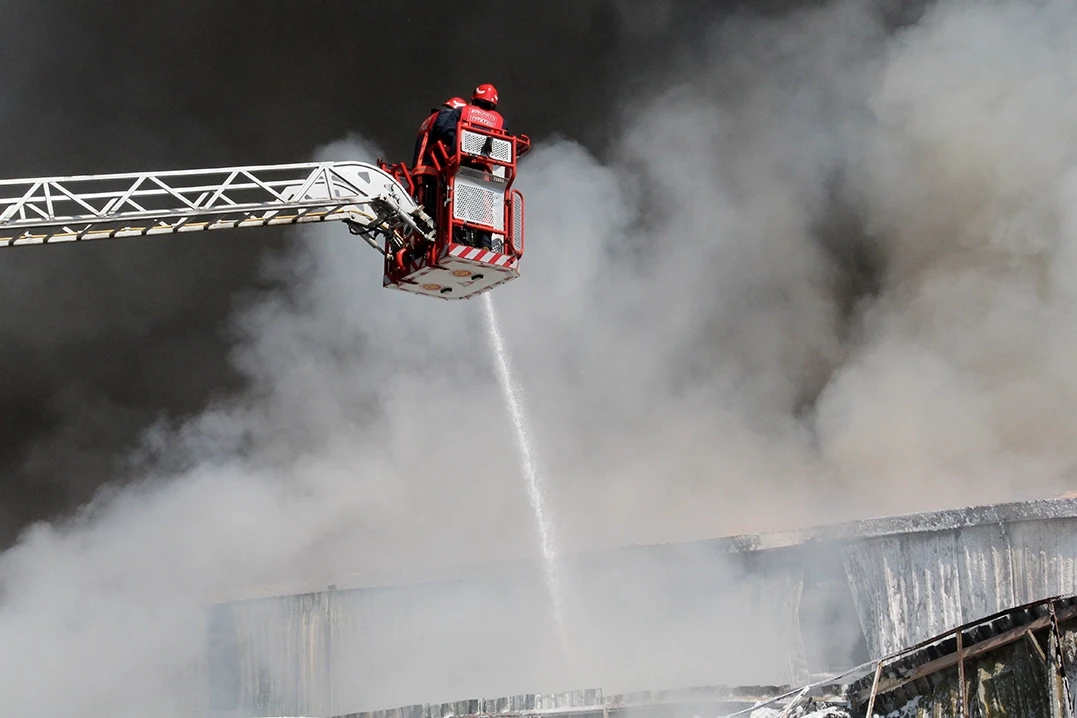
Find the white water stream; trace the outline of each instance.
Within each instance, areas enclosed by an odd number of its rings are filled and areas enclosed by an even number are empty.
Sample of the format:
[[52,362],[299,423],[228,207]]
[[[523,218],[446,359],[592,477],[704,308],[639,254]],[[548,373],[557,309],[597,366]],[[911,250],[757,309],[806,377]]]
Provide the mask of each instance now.
[[521,469],[527,484],[527,491],[538,529],[545,581],[551,604],[563,658],[568,661],[570,654],[565,615],[564,596],[558,562],[558,554],[552,534],[552,528],[547,506],[543,484],[529,433],[520,389],[513,376],[511,364],[500,329],[495,308],[488,292],[482,298],[487,330],[491,351],[494,356],[500,388],[512,420]]

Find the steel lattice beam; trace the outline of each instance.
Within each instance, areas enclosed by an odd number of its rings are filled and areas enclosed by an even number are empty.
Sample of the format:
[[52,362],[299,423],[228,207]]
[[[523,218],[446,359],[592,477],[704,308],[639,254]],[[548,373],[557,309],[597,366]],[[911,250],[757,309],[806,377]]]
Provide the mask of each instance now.
[[342,220],[363,231],[366,237],[409,227],[425,233],[427,219],[408,193],[387,173],[374,166],[357,162],[325,162],[193,170],[6,180],[0,180],[0,246],[136,236]]

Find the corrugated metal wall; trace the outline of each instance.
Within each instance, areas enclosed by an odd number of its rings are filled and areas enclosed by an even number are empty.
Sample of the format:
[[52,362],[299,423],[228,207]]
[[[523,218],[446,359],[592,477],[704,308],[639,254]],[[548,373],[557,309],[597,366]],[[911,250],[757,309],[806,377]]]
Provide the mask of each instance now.
[[787,564],[792,555],[766,557],[749,571],[728,556],[674,545],[657,552],[635,553],[632,561],[609,561],[566,576],[572,603],[573,666],[563,666],[541,573],[525,573],[417,585],[339,590],[231,603],[212,608],[213,702],[217,715],[330,715],[401,705],[452,700],[461,696],[523,694],[535,689],[555,691],[591,685],[617,690],[704,684],[721,674],[730,683],[785,683],[802,678],[795,597],[799,596],[800,567]]
[[1042,520],[982,525],[940,531],[905,534],[851,542],[842,549],[849,585],[853,594],[871,657],[876,658],[915,644],[967,622],[1016,606],[1045,598],[1077,592],[1073,562],[1077,556],[1077,518],[1058,518]]
[[[371,706],[407,705],[416,694],[439,696],[482,693],[490,684],[511,685],[510,667],[521,662],[540,667],[545,656],[551,655],[554,634],[542,621],[546,602],[540,585],[518,580],[479,582],[469,581],[395,587],[330,591],[217,605],[212,609],[210,622],[213,708],[219,715],[333,715]],[[506,612],[504,605],[515,606],[515,613]]]
[[431,583],[325,591],[238,602],[213,607],[210,619],[210,668],[213,708],[221,716],[329,715],[478,696],[554,692],[595,685],[613,693],[694,685],[801,683],[812,666],[804,658],[828,652],[827,670],[890,653],[985,615],[1049,596],[1076,592],[1077,510],[1068,505],[1068,515],[1037,519],[1045,510],[1020,507],[993,522],[974,510],[956,513],[950,523],[916,530],[916,520],[906,517],[857,528],[870,534],[857,537],[842,527],[796,542],[784,536],[631,548],[587,556],[570,564],[565,579],[578,664],[568,673],[561,664],[541,572],[535,566]]

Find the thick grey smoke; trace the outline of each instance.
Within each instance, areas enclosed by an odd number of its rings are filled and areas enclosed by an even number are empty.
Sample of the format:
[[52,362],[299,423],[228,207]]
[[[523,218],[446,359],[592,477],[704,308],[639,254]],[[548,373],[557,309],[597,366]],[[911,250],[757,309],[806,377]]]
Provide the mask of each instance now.
[[[849,175],[868,230],[884,242],[887,262],[880,298],[863,312],[862,340],[820,401],[819,429],[826,457],[842,468],[849,485],[867,475],[880,487],[923,487],[938,502],[1059,490],[1073,466],[1072,403],[1075,376],[1065,359],[1074,337],[1070,324],[1073,290],[1072,178],[1075,132],[1072,65],[1077,55],[1058,35],[1075,26],[1074,9],[1065,3],[949,3],[938,6],[894,44],[868,102],[875,120]],[[881,489],[899,499],[900,489]]]
[[[659,87],[633,96],[606,163],[576,143],[542,136],[520,179],[529,207],[525,277],[495,294],[527,396],[539,452],[553,487],[561,541],[570,548],[716,535],[1058,491],[1074,459],[1070,313],[1074,291],[1073,150],[1077,149],[1071,43],[1077,17],[1065,3],[951,2],[936,4],[914,23],[892,32],[873,8],[845,1],[767,18],[739,16],[710,27],[701,54],[684,58]],[[102,498],[74,522],[37,526],[0,559],[0,708],[4,714],[177,715],[199,700],[197,666],[204,649],[200,605],[229,588],[339,573],[437,565],[534,553],[534,539],[504,410],[491,374],[478,309],[382,291],[377,256],[337,227],[297,229],[295,243],[264,264],[263,282],[288,289],[243,296],[230,321],[233,367],[249,388],[181,425],[147,434],[144,482]],[[707,656],[708,646],[670,641],[651,656],[609,650],[580,683],[690,682],[736,680],[771,653],[766,643],[722,664]],[[459,698],[452,688],[483,679],[391,655],[370,670],[400,702]],[[645,635],[687,638],[715,629],[718,612],[652,586],[655,616]],[[550,680],[538,665],[533,675],[489,676],[489,692],[511,692]],[[369,158],[377,152],[365,140],[348,140],[321,150],[320,156]],[[585,635],[594,648],[623,645],[598,626]],[[733,646],[757,638],[734,617]],[[605,625],[617,628],[618,605],[609,602]],[[435,625],[455,619],[450,600]]]
[[[414,129],[431,106],[484,80],[498,84],[511,121],[537,136],[563,132],[598,150],[606,144],[612,103],[625,81],[645,82],[651,65],[663,66],[668,43],[689,44],[698,36],[696,17],[718,11],[703,0],[682,3],[668,15],[666,28],[640,36],[628,24],[638,13],[607,0],[558,0],[533,5],[480,0],[464,11],[436,0],[383,4],[309,1],[299,17],[286,17],[256,0],[187,0],[171,3],[113,2],[106,8],[80,0],[9,0],[0,7],[0,175],[15,177],[295,162],[352,130],[374,138],[393,159],[410,155]],[[0,323],[7,369],[0,383],[0,473],[0,546],[8,546],[27,523],[65,515],[89,499],[100,485],[132,479],[121,461],[148,425],[179,422],[199,414],[207,404],[243,390],[247,378],[226,360],[231,343],[220,333],[237,293],[261,288],[257,275],[263,252],[287,241],[281,230],[254,230],[236,235],[157,238],[135,242],[6,252],[0,260]],[[533,91],[538,86],[564,88],[558,96]],[[487,42],[497,47],[493,64]]]

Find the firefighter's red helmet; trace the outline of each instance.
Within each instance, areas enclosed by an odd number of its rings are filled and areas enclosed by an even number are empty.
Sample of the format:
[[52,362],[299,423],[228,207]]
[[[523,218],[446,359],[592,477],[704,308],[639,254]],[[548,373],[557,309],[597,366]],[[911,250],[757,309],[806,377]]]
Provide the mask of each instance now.
[[498,94],[496,88],[491,84],[481,84],[475,88],[472,97],[472,103],[480,100],[486,102],[495,107],[498,103]]
[[467,105],[467,103],[462,97],[454,96],[446,101],[445,104],[448,107],[452,109],[458,109],[463,107]]

